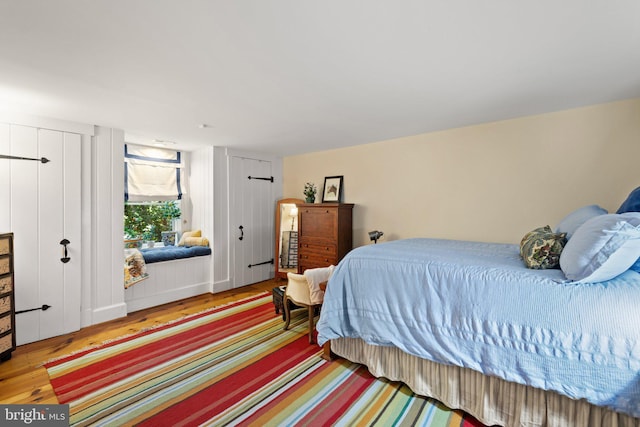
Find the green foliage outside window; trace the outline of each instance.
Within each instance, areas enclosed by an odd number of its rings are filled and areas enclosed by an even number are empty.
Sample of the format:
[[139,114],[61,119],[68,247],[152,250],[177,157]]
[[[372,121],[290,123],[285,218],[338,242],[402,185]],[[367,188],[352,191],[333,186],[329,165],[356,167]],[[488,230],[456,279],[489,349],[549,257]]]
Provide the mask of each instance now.
[[165,202],[152,202],[140,204],[125,203],[124,217],[125,227],[125,234],[127,238],[136,238],[140,237],[147,241],[161,241],[161,231],[172,231],[172,220],[182,217],[178,202],[172,201]]

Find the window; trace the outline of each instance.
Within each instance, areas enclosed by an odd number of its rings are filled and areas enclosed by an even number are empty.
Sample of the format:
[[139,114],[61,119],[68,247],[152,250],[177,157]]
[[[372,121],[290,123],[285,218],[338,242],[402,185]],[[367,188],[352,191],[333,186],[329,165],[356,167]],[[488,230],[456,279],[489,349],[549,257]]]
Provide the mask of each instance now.
[[181,218],[181,202],[184,192],[184,168],[182,152],[178,151],[126,144],[125,148],[125,211],[124,220],[126,237],[134,239],[140,238],[146,241],[161,241],[161,231],[174,231],[173,220]]
[[157,242],[161,241],[161,231],[173,231],[173,220],[181,218],[180,201],[153,201],[151,202],[129,202],[125,203],[124,215],[125,229],[125,234],[130,238],[141,238],[146,241],[150,241]]
[[180,200],[183,194],[183,174],[182,153],[179,151],[125,144],[125,201],[157,201]]

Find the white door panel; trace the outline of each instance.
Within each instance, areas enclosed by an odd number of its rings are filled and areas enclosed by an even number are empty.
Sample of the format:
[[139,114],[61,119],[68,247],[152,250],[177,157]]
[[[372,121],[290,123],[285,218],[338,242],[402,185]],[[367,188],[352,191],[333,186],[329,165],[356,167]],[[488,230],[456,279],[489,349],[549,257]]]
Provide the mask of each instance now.
[[64,194],[62,190],[63,162],[63,133],[40,129],[39,134],[40,156],[47,158],[51,161],[39,168],[38,204],[39,208],[38,223],[38,248],[40,264],[39,269],[41,274],[39,278],[39,305],[46,304],[52,307],[45,311],[35,311],[39,317],[41,337],[49,337],[62,334],[64,329],[64,294],[58,284],[63,282],[63,265],[60,260],[61,256],[60,243],[63,237],[63,200]]
[[231,194],[230,192],[231,203],[230,218],[232,249],[234,257],[232,269],[234,273],[233,287],[238,287],[269,279],[273,270],[273,265],[267,262],[273,259],[272,233],[273,229],[272,182],[262,179],[254,179],[272,177],[271,162],[267,161],[236,157],[231,157],[230,172]]
[[[44,304],[51,306],[47,311],[37,310],[16,314],[16,336],[18,345],[77,330],[80,326],[80,217],[81,213],[80,196],[80,165],[81,135],[17,125],[9,125],[10,154],[15,156],[50,159],[48,163],[25,160],[2,160],[9,171],[11,193],[0,193],[2,204],[9,208],[9,224],[2,224],[5,229],[14,233],[14,257],[16,311],[28,310],[40,307]],[[63,252],[60,242],[64,237],[75,243],[76,256],[67,265],[61,262]],[[0,126],[0,138],[4,135],[2,131],[7,125]],[[6,146],[6,141],[0,141],[0,146]]]
[[[63,298],[65,303],[64,316],[64,333],[80,329],[81,321],[81,275],[82,271],[81,248],[82,235],[81,230],[81,170],[82,155],[81,151],[82,141],[81,134],[64,133],[64,152],[63,185],[64,191],[63,206],[64,212],[63,221],[64,237],[71,241],[66,250],[70,261],[64,265],[64,294]],[[63,249],[59,247],[60,255]]]
[[[38,175],[39,163],[35,161],[11,160],[11,230],[14,234],[14,258],[15,302],[17,311],[30,309],[41,305],[39,282],[40,270],[38,228]],[[11,129],[11,155],[16,156],[36,158],[38,154],[37,133],[37,128],[13,125]],[[40,336],[39,319],[39,312],[33,311],[16,315],[16,339],[18,345],[38,340]]]

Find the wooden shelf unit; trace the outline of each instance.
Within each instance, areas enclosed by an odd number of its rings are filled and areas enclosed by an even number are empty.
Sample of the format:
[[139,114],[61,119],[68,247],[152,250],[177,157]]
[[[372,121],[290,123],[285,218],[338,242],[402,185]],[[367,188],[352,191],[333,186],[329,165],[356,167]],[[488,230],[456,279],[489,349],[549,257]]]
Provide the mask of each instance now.
[[13,240],[13,233],[2,233],[0,236],[0,361],[5,361],[10,359],[12,354],[16,347],[15,324],[15,307],[14,284]]

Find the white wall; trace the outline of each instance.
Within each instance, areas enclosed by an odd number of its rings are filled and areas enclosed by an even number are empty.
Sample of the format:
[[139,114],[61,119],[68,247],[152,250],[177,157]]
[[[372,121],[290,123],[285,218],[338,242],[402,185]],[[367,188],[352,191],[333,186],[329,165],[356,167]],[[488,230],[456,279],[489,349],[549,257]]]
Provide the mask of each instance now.
[[216,292],[230,288],[229,271],[228,200],[228,173],[226,151],[223,147],[204,147],[191,153],[191,171],[190,182],[192,195],[192,222],[194,230],[200,228],[204,236],[208,238],[212,249],[211,265],[212,271],[210,292]]
[[232,288],[231,276],[230,255],[231,245],[229,231],[229,168],[226,148],[222,147],[215,147],[213,157],[213,214],[214,222],[213,239],[211,243],[214,257],[214,268],[213,273],[214,277],[212,292],[218,292]]
[[376,229],[384,231],[383,241],[411,237],[430,237],[517,243],[528,230],[548,224],[554,227],[565,214],[583,205],[594,203],[614,212],[630,191],[640,185],[640,98],[624,101],[424,134],[340,149],[288,157],[284,158],[284,179],[283,192],[286,197],[304,198],[302,193],[305,182],[316,182],[321,196],[324,176],[344,175],[344,202],[354,203],[354,246],[369,244],[367,232]]
[[213,292],[213,282],[214,260],[218,258],[214,245],[214,192],[213,188],[214,180],[213,161],[214,151],[213,147],[205,147],[191,153],[190,160],[190,179],[189,177],[192,210],[191,215],[191,229],[200,229],[203,236],[208,238],[214,251],[213,256],[209,257],[210,261],[208,280],[209,284],[209,292]]
[[124,299],[123,275],[124,197],[124,132],[120,130],[100,127],[96,127],[95,136],[92,138],[90,164],[85,163],[82,167],[88,167],[91,172],[90,188],[84,191],[84,197],[90,197],[91,207],[90,224],[83,223],[83,231],[91,231],[90,254],[91,275],[89,281],[83,283],[83,326],[99,323],[126,315],[127,309]]

